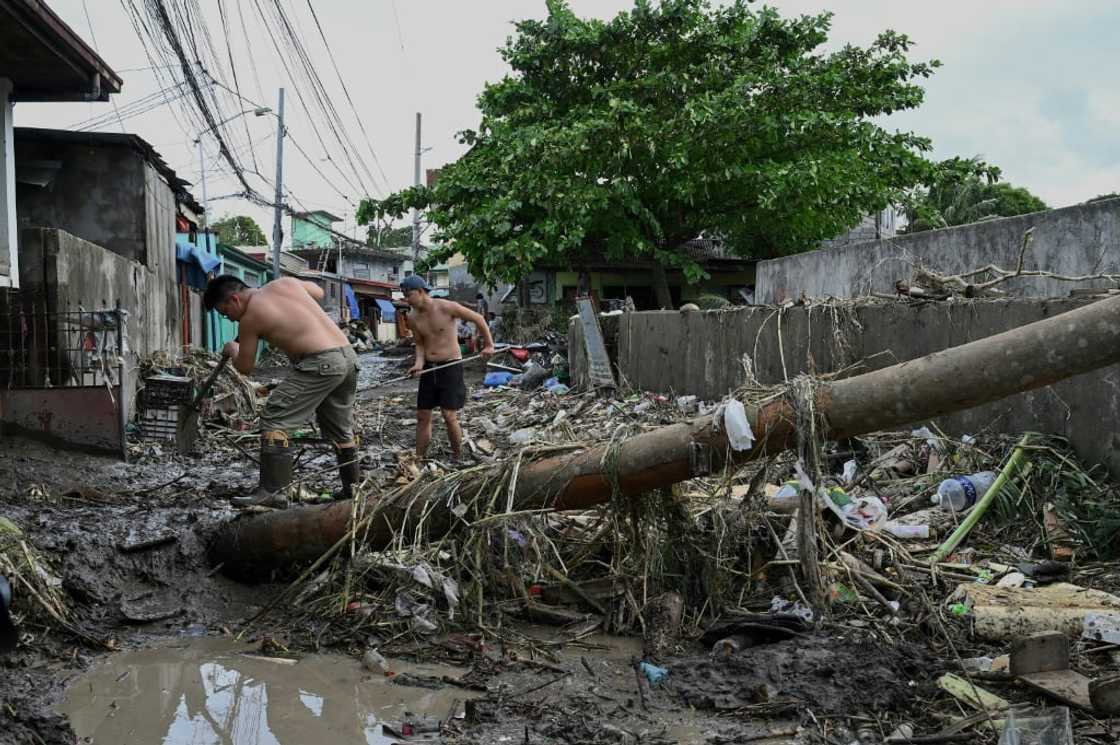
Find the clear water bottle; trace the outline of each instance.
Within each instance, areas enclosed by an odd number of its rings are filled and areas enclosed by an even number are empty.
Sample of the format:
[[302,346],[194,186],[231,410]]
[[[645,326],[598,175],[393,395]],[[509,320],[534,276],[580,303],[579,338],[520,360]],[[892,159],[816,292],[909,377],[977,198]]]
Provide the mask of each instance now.
[[996,472],[987,471],[965,476],[958,476],[947,479],[941,482],[935,495],[931,498],[931,502],[946,511],[960,511],[970,508],[985,494],[995,481],[997,477]]

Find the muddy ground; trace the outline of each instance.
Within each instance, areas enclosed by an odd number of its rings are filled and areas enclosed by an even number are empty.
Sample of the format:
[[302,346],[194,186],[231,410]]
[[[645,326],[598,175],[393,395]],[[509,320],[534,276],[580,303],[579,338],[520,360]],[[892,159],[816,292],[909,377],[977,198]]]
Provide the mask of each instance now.
[[[71,612],[67,628],[25,614],[20,648],[0,661],[0,742],[74,743],[78,738],[60,709],[72,684],[67,711],[137,725],[97,730],[96,741],[134,742],[305,742],[312,734],[301,705],[319,717],[333,698],[359,701],[337,741],[394,742],[354,723],[388,701],[442,725],[444,743],[823,743],[880,742],[902,720],[925,724],[928,732],[949,719],[930,710],[936,675],[953,668],[953,654],[983,653],[984,649],[950,649],[936,633],[932,614],[885,633],[857,611],[842,615],[823,631],[744,624],[727,632],[733,642],[713,648],[710,639],[683,639],[655,661],[668,674],[657,683],[637,666],[643,640],[610,638],[595,633],[595,623],[563,629],[515,624],[480,635],[453,633],[426,639],[369,639],[367,646],[332,622],[309,624],[291,608],[279,607],[237,642],[232,638],[288,585],[284,582],[246,586],[226,578],[206,561],[205,538],[214,526],[234,516],[226,499],[255,485],[256,467],[233,443],[252,453],[254,436],[229,432],[205,438],[201,453],[185,458],[166,446],[135,442],[129,461],[65,452],[19,438],[0,439],[0,513],[15,523],[51,563]],[[360,395],[359,413],[366,469],[392,480],[397,457],[388,450],[412,447],[414,422],[395,413],[414,396],[415,382],[369,388]],[[332,452],[311,436],[300,441],[303,474],[310,495],[335,489]],[[137,689],[152,687],[184,692],[187,709],[175,718],[136,704]],[[362,355],[362,387],[402,374],[411,361],[404,356]],[[117,674],[112,662],[140,652],[179,660],[142,684],[131,661]],[[212,701],[223,689],[207,677],[224,674],[235,697],[222,703],[223,725]],[[390,659],[384,663],[362,663],[363,650],[377,643]],[[446,460],[446,440],[438,423],[432,457]],[[290,663],[275,683],[259,686],[271,670]],[[472,365],[467,380],[477,387],[485,368]],[[274,708],[246,725],[244,710]],[[201,740],[183,722],[209,727]],[[283,375],[278,368],[258,371],[259,380]],[[200,652],[199,640],[221,647]],[[374,718],[386,722],[388,707]]]

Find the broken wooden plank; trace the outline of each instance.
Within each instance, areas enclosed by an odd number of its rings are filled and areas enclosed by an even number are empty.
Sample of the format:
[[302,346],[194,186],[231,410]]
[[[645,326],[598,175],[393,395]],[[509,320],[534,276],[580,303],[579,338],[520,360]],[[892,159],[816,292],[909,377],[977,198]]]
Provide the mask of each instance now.
[[1120,674],[1113,673],[1092,680],[1088,685],[1089,698],[1094,710],[1100,714],[1109,716],[1120,714]]
[[966,679],[951,673],[947,673],[938,679],[937,684],[940,688],[958,700],[973,708],[989,711],[999,711],[1009,708],[1009,702],[1002,698],[978,686]]
[[590,297],[577,297],[577,307],[587,359],[589,380],[592,388],[615,388],[616,384],[609,356],[605,344],[595,307]]
[[1090,678],[1075,671],[1066,669],[1034,673],[1018,676],[1023,682],[1059,701],[1089,711],[1093,711],[1089,688]]
[[1061,632],[1044,632],[1016,639],[1012,644],[1009,661],[1010,672],[1014,676],[1019,676],[1070,669],[1070,648],[1069,639]]

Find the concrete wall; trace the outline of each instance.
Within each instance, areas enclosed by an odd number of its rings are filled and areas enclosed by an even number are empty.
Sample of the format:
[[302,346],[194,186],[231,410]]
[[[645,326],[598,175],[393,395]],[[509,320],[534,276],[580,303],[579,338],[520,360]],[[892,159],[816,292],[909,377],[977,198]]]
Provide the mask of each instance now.
[[[54,180],[47,188],[19,182],[16,192],[17,212],[20,227],[54,227],[98,245],[125,258],[144,263],[148,263],[147,222],[148,202],[153,201],[146,180],[146,171],[151,170],[140,155],[128,146],[98,146],[21,140],[17,134],[15,149],[17,164],[56,160],[61,165]],[[170,216],[173,236],[174,206],[172,201]]]
[[[1120,198],[1100,202],[951,228],[815,251],[761,262],[757,270],[756,296],[759,303],[781,303],[804,294],[811,297],[853,297],[878,292],[893,293],[896,280],[911,278],[914,267],[920,263],[946,275],[977,269],[988,264],[1014,270],[1025,230],[1035,227],[1033,242],[1025,256],[1024,267],[1068,275],[1120,273]],[[1029,278],[1009,281],[1000,287],[1019,295],[1034,297],[1065,297],[1074,287],[1107,286],[1107,282],[1081,283]]]
[[20,433],[55,444],[127,456],[127,442],[122,429],[123,422],[118,406],[122,393],[119,386],[114,386],[112,390],[102,385],[94,387],[67,387],[0,390],[0,422],[5,434]]
[[151,269],[63,231],[44,228],[27,228],[20,232],[21,258],[21,283],[24,289],[47,298],[50,307],[60,312],[112,308],[117,302],[128,311],[128,342],[135,355],[143,356],[158,350],[174,350],[181,345],[178,286],[173,280],[160,277]]
[[177,282],[176,245],[176,199],[173,191],[154,168],[144,163],[144,239],[145,251],[143,259],[137,259],[162,280]]
[[[743,355],[750,355],[758,380],[769,385],[808,370],[810,359],[817,373],[837,371],[864,359],[868,371],[943,350],[1080,307],[1086,300],[1013,299],[918,305],[884,302],[845,309],[826,306],[779,308],[758,306],[728,311],[699,313],[647,312],[618,315],[617,328],[604,324],[608,344],[617,343],[616,366],[627,382],[636,389],[697,395],[706,400],[720,399],[743,382]],[[950,434],[976,433],[988,429],[1009,433],[1036,431],[1066,436],[1085,461],[1104,464],[1120,477],[1120,433],[1114,423],[1120,419],[1120,369],[1118,365],[936,420]],[[577,380],[586,367],[577,323],[569,334],[572,377]]]
[[14,103],[10,102],[10,95],[13,87],[10,79],[0,76],[0,286],[11,286],[14,279],[18,280],[18,228],[16,210],[16,190],[13,123],[14,119]]

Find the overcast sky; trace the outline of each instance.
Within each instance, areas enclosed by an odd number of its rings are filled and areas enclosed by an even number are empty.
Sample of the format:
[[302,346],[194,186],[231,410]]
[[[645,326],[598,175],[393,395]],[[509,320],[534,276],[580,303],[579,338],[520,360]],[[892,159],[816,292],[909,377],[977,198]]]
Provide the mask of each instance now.
[[[906,33],[917,42],[913,59],[939,58],[944,65],[928,83],[924,107],[892,117],[887,126],[913,130],[933,139],[936,158],[979,155],[1002,168],[1006,180],[1026,187],[1057,208],[1120,189],[1120,33],[1120,2],[1094,0],[1060,3],[1046,0],[946,0],[936,3],[889,0],[781,0],[770,3],[788,15],[834,10],[833,43],[867,44],[884,28]],[[478,124],[475,97],[485,82],[499,79],[506,71],[496,51],[512,30],[513,19],[544,16],[544,0],[317,0],[313,3],[379,165],[373,164],[303,0],[281,0],[306,40],[312,58],[377,183],[378,194],[412,183],[415,111],[424,115],[424,167],[437,167],[462,153],[454,132]],[[276,88],[285,85],[288,128],[330,180],[330,184],[286,144],[284,182],[305,207],[327,209],[347,219],[347,231],[354,233],[354,207],[361,195],[321,158],[329,154],[339,163],[339,148],[320,143],[264,31],[254,21],[253,1],[224,0],[227,13],[241,5],[252,37],[247,43],[239,27],[232,34],[243,96],[275,108]],[[118,0],[47,0],[49,5],[121,75],[125,86],[114,102],[121,109],[159,88],[144,49]],[[146,138],[201,196],[195,135],[174,107],[164,106],[122,122],[125,130]],[[252,213],[269,236],[272,222],[268,211],[236,199],[214,199],[240,190],[219,159],[213,138],[203,137],[211,218],[230,213]],[[66,127],[113,110],[111,104],[51,104],[18,104],[16,125]],[[262,172],[271,178],[275,168],[275,119],[248,116],[253,153]],[[577,13],[607,18],[632,4],[623,0],[571,0]],[[201,0],[220,54],[225,54],[216,0]],[[242,59],[246,48],[254,50],[255,76]],[[113,120],[99,129],[121,132],[121,124]]]

